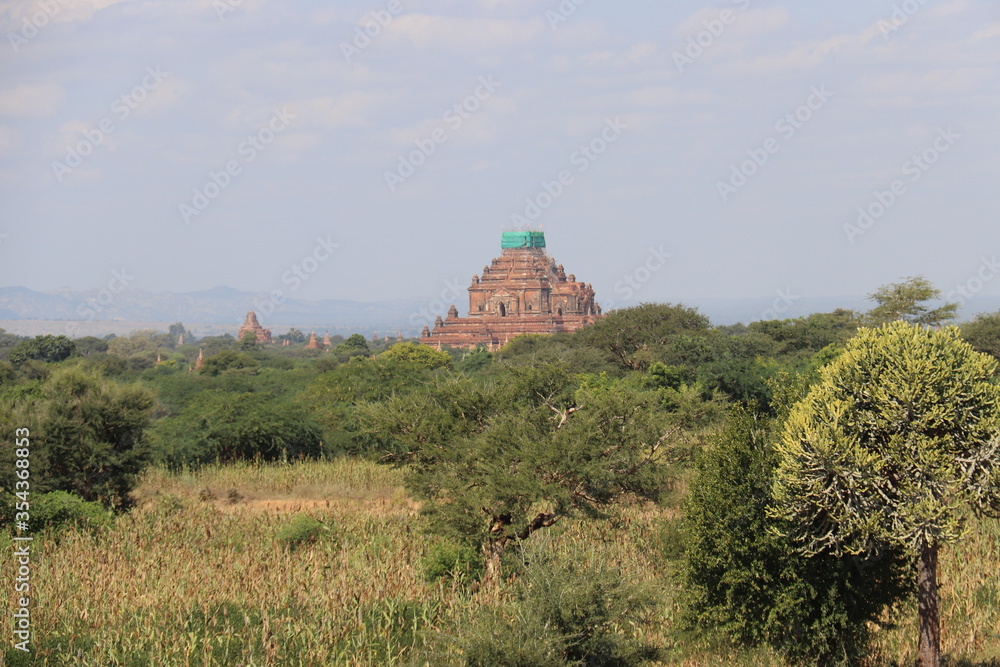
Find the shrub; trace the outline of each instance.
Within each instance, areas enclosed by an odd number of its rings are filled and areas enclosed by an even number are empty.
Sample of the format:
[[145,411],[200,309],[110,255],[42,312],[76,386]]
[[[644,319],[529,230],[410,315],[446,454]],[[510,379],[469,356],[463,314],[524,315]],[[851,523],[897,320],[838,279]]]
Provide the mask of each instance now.
[[449,578],[461,584],[468,584],[479,580],[483,571],[483,560],[481,555],[472,545],[450,540],[444,540],[433,543],[423,557],[422,564],[426,578],[430,581],[445,578]]
[[783,524],[768,514],[778,458],[773,445],[777,420],[738,409],[715,444],[699,457],[697,472],[685,504],[684,537],[681,579],[685,589],[684,625],[699,631],[720,630],[734,641],[747,646],[769,645],[793,660],[819,665],[855,662],[866,653],[873,628],[884,620],[883,613],[907,597],[911,589],[907,574],[913,567],[900,550],[888,550],[872,558],[801,555],[792,541],[778,533]]
[[[649,589],[628,581],[622,573],[614,569],[586,562],[575,554],[557,557],[542,547],[529,547],[524,552],[524,566],[514,582],[510,601],[493,606],[487,606],[460,620],[454,647],[464,658],[464,664],[473,667],[501,667],[586,665],[620,667],[646,664],[658,657],[659,651],[622,630],[639,621],[657,605],[657,599]],[[442,656],[438,655],[431,663],[440,665]]]
[[288,550],[293,551],[304,546],[308,546],[318,543],[320,540],[331,536],[333,532],[329,526],[314,517],[300,514],[279,529],[276,539],[278,543]]

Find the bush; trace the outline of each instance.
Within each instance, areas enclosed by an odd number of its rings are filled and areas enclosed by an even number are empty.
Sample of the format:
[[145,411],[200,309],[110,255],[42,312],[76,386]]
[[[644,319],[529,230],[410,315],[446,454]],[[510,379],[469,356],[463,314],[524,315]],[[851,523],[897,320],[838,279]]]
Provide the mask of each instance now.
[[911,565],[900,550],[887,550],[875,558],[800,555],[791,539],[779,536],[780,521],[768,515],[777,459],[773,445],[778,421],[738,408],[716,444],[703,452],[685,504],[682,580],[685,590],[684,626],[701,631],[720,630],[734,641],[748,646],[769,645],[791,659],[812,664],[854,664],[866,651],[873,627],[884,621],[883,612],[908,597]]
[[326,524],[311,516],[300,514],[291,521],[280,528],[276,537],[277,542],[289,551],[293,551],[299,548],[312,545],[333,535],[333,530]]
[[[59,529],[73,524],[92,529],[109,524],[112,514],[99,503],[86,501],[76,495],[62,491],[54,491],[47,493],[34,493],[29,496],[29,533],[37,533],[46,528]],[[0,499],[0,521],[5,526],[14,527],[16,518],[16,503],[22,502],[12,494],[6,493]]]
[[[657,605],[656,597],[646,588],[628,581],[620,571],[589,562],[575,554],[557,556],[538,546],[525,549],[524,567],[515,581],[510,602],[484,607],[457,621],[457,638],[451,647],[464,657],[463,664],[473,667],[501,667],[586,665],[620,667],[645,664],[658,657],[659,651],[622,630],[639,621]],[[436,655],[431,664],[442,664],[443,655]]]
[[445,578],[449,578],[463,585],[477,581],[481,578],[483,571],[483,559],[481,554],[471,545],[449,540],[434,542],[423,557],[422,564],[426,578],[430,581]]

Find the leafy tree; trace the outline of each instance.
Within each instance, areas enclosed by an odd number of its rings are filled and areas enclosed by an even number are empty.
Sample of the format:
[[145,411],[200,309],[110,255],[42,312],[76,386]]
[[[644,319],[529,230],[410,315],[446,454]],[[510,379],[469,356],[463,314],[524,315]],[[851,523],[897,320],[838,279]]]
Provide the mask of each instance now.
[[533,368],[508,367],[496,384],[482,385],[460,376],[410,395],[359,409],[359,420],[378,437],[397,440],[413,461],[408,486],[425,502],[423,510],[435,532],[480,545],[486,561],[486,581],[495,582],[499,574],[500,560],[508,544],[526,538],[569,515],[597,516],[601,508],[628,493],[655,499],[667,485],[666,468],[659,463],[675,430],[671,428],[669,413],[661,409],[657,391],[643,391],[609,379],[606,384],[577,388],[563,367],[552,365]]
[[173,467],[258,458],[265,461],[290,460],[302,457],[315,457],[323,454],[322,429],[303,408],[280,401],[269,395],[251,392],[206,391],[177,415],[160,420],[153,433],[156,459]]
[[222,351],[233,350],[237,348],[238,341],[232,335],[227,333],[220,336],[210,336],[200,339],[198,345],[205,356],[209,356],[214,355]]
[[763,334],[779,344],[779,349],[775,351],[778,356],[791,355],[811,355],[831,344],[844,344],[856,331],[858,324],[858,316],[853,311],[838,309],[830,313],[816,313],[795,319],[752,322],[748,327],[748,331]]
[[[28,387],[27,391],[9,401],[2,414],[8,421],[4,428],[30,428],[32,447],[32,489],[39,491],[63,490],[73,493],[88,501],[100,501],[110,505],[125,505],[138,473],[148,458],[145,433],[155,401],[152,392],[138,385],[122,385],[76,368],[58,368],[44,382]],[[0,480],[3,488],[14,490],[13,465],[3,464]],[[9,448],[3,450],[5,456],[10,454]]]
[[8,332],[4,329],[0,327],[0,359],[5,359],[11,348],[15,347],[22,339],[16,335]]
[[582,343],[611,353],[623,369],[638,370],[647,368],[653,360],[662,360],[656,354],[679,334],[705,333],[709,330],[710,320],[695,309],[679,305],[645,303],[634,307],[613,311],[577,333]]
[[475,373],[489,366],[493,361],[493,355],[483,347],[478,347],[473,350],[464,353],[460,359],[455,365],[456,370],[469,374]]
[[907,277],[904,282],[885,285],[867,296],[870,300],[874,300],[878,305],[868,312],[865,319],[870,326],[876,326],[896,320],[902,320],[909,323],[936,326],[955,317],[958,307],[958,303],[946,303],[938,308],[930,309],[927,302],[941,299],[941,292],[922,276]]
[[336,348],[337,353],[348,353],[354,351],[362,351],[366,353],[370,352],[367,340],[363,335],[354,333]]
[[109,352],[125,358],[142,355],[153,358],[162,343],[161,334],[154,330],[138,330],[132,332],[127,336],[118,336],[108,341]]
[[996,313],[977,315],[972,321],[961,325],[962,336],[975,350],[991,355],[996,358],[1000,359],[1000,312]]
[[612,372],[620,375],[623,371],[608,351],[584,345],[577,334],[558,333],[549,335],[537,334],[523,334],[515,337],[496,353],[496,359],[517,366],[533,366],[542,364],[561,363],[571,372],[588,373]]
[[230,350],[226,350],[205,359],[200,373],[211,376],[216,376],[225,371],[248,369],[255,369],[260,365],[258,361],[247,354]]
[[247,331],[239,338],[238,349],[243,352],[255,351],[257,348],[257,336],[255,331]]
[[302,343],[306,342],[308,337],[304,333],[304,332],[296,328],[290,328],[288,332],[277,337],[277,340],[282,341],[287,340],[291,343]]
[[110,349],[106,340],[92,336],[88,336],[79,338],[74,341],[77,350],[81,356],[86,357],[96,354],[106,353]]
[[11,364],[18,365],[30,360],[54,363],[62,361],[77,353],[76,345],[70,339],[62,335],[58,336],[44,335],[20,342],[11,350],[7,358]]
[[940,664],[937,573],[938,548],[963,536],[963,507],[985,515],[1000,515],[1000,387],[991,380],[998,363],[961,340],[957,327],[934,331],[897,321],[876,329],[863,329],[847,344],[845,352],[820,371],[821,380],[792,410],[779,445],[781,458],[774,486],[775,512],[788,521],[786,531],[806,553],[879,554],[892,547],[904,547],[918,560],[917,589],[920,633],[919,650],[921,666]]
[[379,358],[395,360],[418,367],[430,369],[443,368],[450,368],[452,364],[452,358],[448,353],[434,349],[426,345],[409,342],[397,343],[381,354]]
[[[794,660],[814,664],[828,664],[845,661],[852,665],[865,655],[873,627],[881,625],[883,611],[900,603],[909,593],[908,561],[899,548],[871,558],[825,554],[809,557],[799,553],[791,540],[782,536],[785,525],[768,513],[778,456],[773,445],[779,431],[780,419],[762,415],[745,408],[735,408],[726,428],[698,458],[697,472],[685,502],[682,534],[686,536],[681,564],[681,577],[685,591],[684,621],[687,626],[704,630],[717,628],[736,641],[750,646],[768,644]],[[793,396],[797,393],[797,380],[785,375],[774,391]]]
[[176,347],[182,335],[184,340],[184,344],[191,344],[196,340],[192,332],[186,329],[182,322],[177,322],[169,326],[167,334],[169,339],[168,347]]

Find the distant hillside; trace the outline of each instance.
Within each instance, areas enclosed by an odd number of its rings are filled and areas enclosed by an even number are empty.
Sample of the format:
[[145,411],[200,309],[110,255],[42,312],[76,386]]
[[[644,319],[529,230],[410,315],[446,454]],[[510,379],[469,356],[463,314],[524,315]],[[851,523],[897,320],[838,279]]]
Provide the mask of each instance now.
[[133,322],[179,322],[231,323],[234,329],[242,323],[249,310],[255,310],[264,326],[285,327],[289,326],[306,327],[335,331],[361,331],[402,332],[407,335],[416,334],[425,322],[419,313],[427,304],[418,300],[398,300],[374,303],[364,303],[342,300],[313,301],[286,299],[280,304],[267,303],[257,294],[226,287],[217,287],[204,291],[184,293],[154,293],[135,290],[127,290],[108,298],[108,292],[101,294],[96,290],[79,292],[66,290],[53,293],[38,292],[22,287],[0,287],[0,320],[41,320]]

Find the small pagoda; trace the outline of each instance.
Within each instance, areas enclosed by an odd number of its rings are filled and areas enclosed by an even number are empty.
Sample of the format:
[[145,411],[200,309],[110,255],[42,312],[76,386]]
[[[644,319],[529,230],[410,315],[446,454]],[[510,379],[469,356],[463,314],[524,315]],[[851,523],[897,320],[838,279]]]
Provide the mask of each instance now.
[[250,332],[254,333],[257,344],[272,343],[272,334],[270,329],[264,329],[260,324],[254,311],[250,310],[248,313],[244,324],[240,327],[237,338],[238,340],[242,340],[245,335]]

